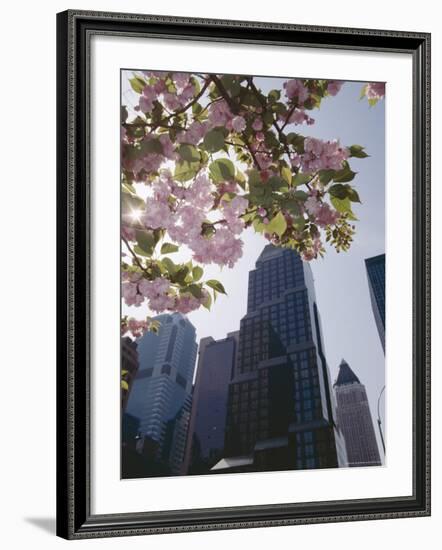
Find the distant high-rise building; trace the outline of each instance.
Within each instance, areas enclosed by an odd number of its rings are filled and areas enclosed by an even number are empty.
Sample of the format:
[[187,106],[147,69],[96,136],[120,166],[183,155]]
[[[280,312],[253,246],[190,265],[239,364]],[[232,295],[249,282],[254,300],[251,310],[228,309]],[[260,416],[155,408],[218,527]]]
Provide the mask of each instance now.
[[370,295],[371,302],[376,324],[383,349],[385,350],[385,253],[377,256],[365,259],[365,263],[366,267],[369,285]]
[[185,459],[185,455],[192,404],[192,395],[187,396],[183,405],[172,420],[169,420],[166,427],[166,432],[162,452],[164,461],[169,465],[171,475],[186,475]]
[[346,462],[345,444],[335,423],[333,398],[328,367],[324,355],[319,314],[317,309],[311,267],[294,251],[267,245],[256,262],[256,269],[249,273],[248,304],[246,316],[241,320],[237,361],[233,379],[229,386],[224,457],[212,468],[213,472],[223,472],[323,468],[345,466]]
[[123,337],[121,343],[121,359],[122,379],[126,385],[121,390],[121,404],[122,412],[124,412],[134,379],[137,373],[139,364],[138,363],[137,343],[128,337]]
[[[175,448],[165,436],[171,421],[176,421],[185,404],[191,397],[193,376],[197,349],[195,328],[186,317],[178,313],[160,315],[154,318],[161,323],[158,334],[147,332],[137,341],[139,361],[139,366],[126,407],[127,413],[139,419],[139,428],[140,436],[146,436],[156,443],[158,460],[169,467],[171,473],[177,472]],[[181,429],[174,436],[185,438]],[[130,472],[127,473],[125,477],[130,477]]]
[[225,439],[226,419],[229,384],[232,378],[237,348],[239,332],[229,333],[226,339],[215,340],[211,337],[204,338],[200,341],[199,350],[199,357],[193,396],[193,404],[187,446],[186,459],[187,473],[196,474],[207,473],[223,455]]
[[365,388],[348,364],[342,359],[337,379],[334,384],[337,402],[337,412],[338,422],[345,439],[348,461],[348,465],[353,467],[360,466],[377,466],[381,465],[380,457],[367,396]]

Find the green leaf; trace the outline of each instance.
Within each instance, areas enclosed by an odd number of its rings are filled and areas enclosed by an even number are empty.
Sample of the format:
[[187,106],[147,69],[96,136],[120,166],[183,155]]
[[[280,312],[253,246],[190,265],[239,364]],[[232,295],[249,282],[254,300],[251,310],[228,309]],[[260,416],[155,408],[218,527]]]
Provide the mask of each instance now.
[[178,152],[179,156],[185,161],[187,161],[190,163],[195,162],[199,162],[200,160],[200,154],[198,150],[195,146],[187,144],[184,144],[179,147]]
[[286,181],[281,178],[277,176],[273,176],[268,179],[267,184],[267,185],[271,187],[273,191],[280,191],[278,192],[288,191],[288,189]]
[[280,211],[270,221],[266,226],[269,233],[276,233],[280,237],[285,232],[287,228],[287,224],[286,220],[284,216]]
[[198,116],[202,111],[203,110],[201,104],[197,102],[192,105],[192,112],[194,116]]
[[308,194],[305,192],[300,190],[293,192],[293,197],[298,200],[301,201],[306,201],[308,198]]
[[353,172],[350,168],[349,164],[345,161],[344,161],[342,169],[336,172],[333,178],[334,181],[343,183],[348,182],[353,180],[357,172]]
[[139,248],[144,251],[147,255],[151,256],[153,253],[156,244],[154,235],[152,231],[144,230],[136,230],[136,238]]
[[194,266],[192,270],[192,276],[194,281],[196,281],[200,280],[204,272],[203,268],[202,268],[199,266]]
[[265,124],[265,125],[270,126],[273,124],[274,120],[274,116],[272,112],[271,111],[267,111],[262,114],[262,119]]
[[132,88],[136,93],[141,94],[143,90],[146,85],[146,82],[141,78],[137,76],[135,76],[135,77],[129,80],[130,84]]
[[127,381],[125,380],[121,380],[121,389],[123,389],[123,390],[127,391],[129,390],[129,386]]
[[161,263],[170,275],[174,276],[177,272],[178,271],[178,267],[170,258],[166,257],[167,258],[162,259]]
[[177,162],[175,166],[174,178],[177,180],[182,182],[190,180],[194,178],[200,167],[200,163],[190,163],[187,161],[183,161],[181,162]]
[[364,147],[363,147],[359,145],[353,145],[349,147],[350,155],[352,157],[361,158],[365,158],[369,156],[364,150]]
[[195,298],[199,299],[203,297],[202,289],[201,285],[193,284],[188,285],[183,291],[188,292],[194,296]]
[[290,185],[292,182],[292,171],[287,166],[283,166],[281,169],[281,175],[284,180]]
[[340,199],[336,197],[331,197],[331,202],[334,207],[338,212],[342,213],[346,213],[350,215],[352,219],[356,219],[354,216],[353,212],[352,212],[350,199],[348,197],[344,199]]
[[293,147],[297,152],[297,153],[301,154],[305,153],[304,146],[305,137],[300,135],[293,132],[287,135],[287,142],[293,146]]
[[209,152],[216,152],[220,150],[224,147],[224,134],[222,130],[214,128],[216,129],[211,130],[205,135],[204,140],[204,145],[205,149]]
[[292,185],[294,186],[298,186],[303,185],[307,183],[312,179],[312,175],[307,173],[297,173],[292,179]]
[[206,285],[211,288],[222,294],[227,294],[222,284],[222,283],[217,280],[213,279],[206,281]]
[[356,202],[361,203],[361,201],[357,192],[355,189],[349,186],[347,186],[347,195],[351,202]]
[[138,245],[134,245],[133,249],[136,254],[142,256],[147,257],[151,257],[151,252],[149,252],[143,249]]
[[345,199],[348,195],[348,191],[346,186],[342,184],[338,183],[330,187],[328,191],[329,191],[330,195],[339,199]]
[[322,170],[318,172],[321,183],[326,186],[332,180],[334,175],[335,175],[335,171],[333,170]]
[[281,205],[283,209],[288,211],[292,214],[296,216],[300,215],[300,210],[298,201],[293,198],[288,198],[290,199],[284,199],[281,203]]
[[202,303],[202,304],[206,309],[210,311],[212,303],[212,298],[210,294],[210,293],[207,292],[205,300]]
[[252,224],[255,230],[255,232],[259,233],[263,233],[266,229],[267,227],[268,226],[264,224],[260,218],[255,218]]
[[147,140],[143,140],[140,147],[140,151],[144,154],[149,153],[162,154],[163,152],[163,147],[159,139],[154,138],[154,139]]
[[176,252],[180,249],[179,248],[178,246],[171,243],[164,243],[161,247],[161,253],[163,254],[167,254]]
[[225,158],[221,158],[223,159],[218,159],[211,163],[209,167],[209,172],[210,176],[215,183],[219,183],[232,180],[235,176],[235,168],[233,162]]
[[275,102],[279,100],[281,95],[281,91],[276,89],[274,89],[269,92],[268,97],[271,103]]
[[121,106],[120,113],[121,122],[122,124],[125,123],[128,117],[128,112],[126,106],[122,105],[124,106]]

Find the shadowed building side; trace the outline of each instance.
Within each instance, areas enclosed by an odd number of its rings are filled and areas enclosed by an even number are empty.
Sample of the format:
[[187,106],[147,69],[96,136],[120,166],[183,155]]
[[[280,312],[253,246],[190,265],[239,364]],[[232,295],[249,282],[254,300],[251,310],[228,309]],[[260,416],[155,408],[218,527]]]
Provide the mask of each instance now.
[[194,388],[192,410],[187,445],[185,464],[185,471],[189,474],[197,474],[210,473],[210,469],[223,455],[225,438],[227,403],[229,386],[233,373],[238,341],[238,332],[228,333],[225,339],[215,340],[211,337],[204,338],[200,341],[199,350],[199,357]]

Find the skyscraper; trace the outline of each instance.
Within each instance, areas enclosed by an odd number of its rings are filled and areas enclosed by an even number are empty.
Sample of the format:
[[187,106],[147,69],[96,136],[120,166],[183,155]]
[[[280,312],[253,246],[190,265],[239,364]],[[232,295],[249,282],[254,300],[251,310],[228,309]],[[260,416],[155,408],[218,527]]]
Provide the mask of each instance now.
[[380,457],[365,387],[346,362],[342,360],[337,378],[334,384],[337,402],[337,413],[338,421],[344,436],[349,466],[377,466],[381,465]]
[[335,423],[334,406],[328,367],[324,356],[319,315],[317,307],[311,270],[295,251],[267,245],[258,259],[255,268],[249,275],[247,315],[240,322],[239,348],[234,377],[229,386],[229,393],[224,458],[213,467],[214,472],[272,470],[338,467],[346,465],[345,444]]
[[[191,397],[193,375],[197,349],[195,328],[182,314],[176,313],[160,315],[154,318],[161,323],[158,334],[148,332],[138,340],[139,369],[134,381],[125,411],[139,420],[139,431],[141,436],[147,436],[158,445],[157,459],[170,469],[170,473],[177,473],[177,449],[170,442],[170,421],[177,421],[181,410]],[[182,429],[183,423],[180,419],[180,430],[172,439],[177,437],[183,439]],[[169,439],[165,438],[169,427]]]
[[121,357],[122,379],[125,383],[121,390],[121,408],[123,413],[125,410],[132,386],[133,382],[138,370],[138,360],[137,345],[135,341],[128,337],[123,337],[121,343]]
[[225,339],[215,340],[211,337],[204,338],[200,341],[198,366],[194,388],[192,412],[188,437],[186,457],[187,473],[196,474],[209,473],[210,469],[223,456],[225,436],[227,404],[229,384],[232,379],[238,341],[238,332],[228,334]]
[[365,259],[365,263],[366,267],[369,285],[371,303],[378,331],[382,346],[385,352],[385,253],[377,256]]

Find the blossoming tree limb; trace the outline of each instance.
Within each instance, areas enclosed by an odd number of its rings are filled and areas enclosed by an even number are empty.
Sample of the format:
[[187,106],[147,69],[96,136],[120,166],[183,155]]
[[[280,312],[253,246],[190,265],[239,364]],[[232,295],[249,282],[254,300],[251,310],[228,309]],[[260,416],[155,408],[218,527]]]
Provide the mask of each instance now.
[[[274,245],[295,249],[306,262],[324,254],[324,240],[339,252],[349,250],[355,230],[352,203],[360,202],[359,194],[352,184],[356,174],[351,168],[349,159],[368,157],[362,145],[343,146],[336,140],[325,141],[303,135],[293,129],[315,123],[310,113],[318,108],[325,97],[336,96],[344,82],[312,79],[291,79],[284,82],[282,88],[263,93],[253,77],[239,75],[192,74],[142,71],[134,73],[129,82],[139,101],[132,110],[122,106],[122,293],[126,304],[138,306],[146,302],[152,312],[175,311],[187,313],[202,306],[209,309],[217,294],[226,292],[220,281],[204,278],[204,266],[210,264],[233,267],[242,254],[241,233],[249,227]],[[158,328],[150,318],[145,321],[123,318],[121,331],[139,335],[145,330]],[[384,84],[369,84],[363,87],[362,95],[373,105],[384,95]],[[184,263],[175,263],[170,256],[183,247],[189,250],[189,259]]]

